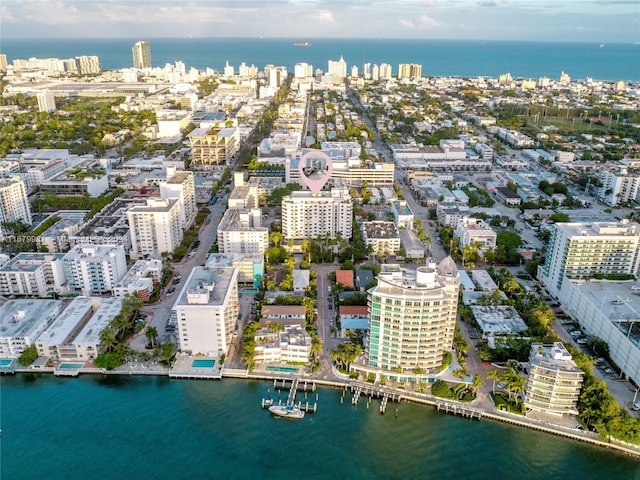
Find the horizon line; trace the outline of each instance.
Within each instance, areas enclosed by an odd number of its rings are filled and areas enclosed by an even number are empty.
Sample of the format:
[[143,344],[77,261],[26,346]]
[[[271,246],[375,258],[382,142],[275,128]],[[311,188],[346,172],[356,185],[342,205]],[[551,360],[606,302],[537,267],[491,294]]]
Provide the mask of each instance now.
[[210,40],[214,39],[225,40],[280,40],[295,41],[308,40],[321,41],[348,40],[352,41],[357,40],[390,41],[440,41],[447,42],[451,41],[462,42],[499,42],[522,43],[566,43],[583,44],[640,45],[640,41],[605,41],[591,40],[587,41],[583,40],[556,40],[506,39],[492,39],[440,38],[393,37],[315,37],[311,36],[303,37],[254,36],[151,36],[111,36],[89,37],[65,37],[59,36],[45,37],[8,37],[0,35],[0,39],[5,40],[35,41],[50,40],[133,40],[143,38],[150,40],[194,40],[203,39]]

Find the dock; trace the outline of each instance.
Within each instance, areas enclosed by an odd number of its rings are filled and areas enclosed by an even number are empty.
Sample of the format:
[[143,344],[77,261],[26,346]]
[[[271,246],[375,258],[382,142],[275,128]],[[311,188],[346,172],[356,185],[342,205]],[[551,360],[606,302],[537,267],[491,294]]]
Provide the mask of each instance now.
[[456,415],[475,420],[480,420],[482,416],[482,412],[479,410],[471,408],[453,404],[445,402],[437,402],[436,409],[437,407],[437,411],[441,411],[445,413]]
[[350,388],[353,393],[352,401],[352,405],[357,405],[361,396],[363,395],[369,397],[367,401],[367,408],[368,408],[373,398],[381,399],[381,404],[379,410],[381,414],[385,413],[389,401],[400,402],[402,395],[396,391],[380,386],[369,384],[351,383]]
[[[315,382],[310,382],[306,381],[301,382],[297,377],[292,379],[274,379],[274,383],[273,385],[275,390],[289,390],[287,398],[286,405],[290,406],[294,406],[307,413],[317,413],[317,403],[311,403],[306,400],[306,392],[316,392],[316,386]],[[275,404],[273,399],[267,399],[263,398],[261,404],[262,408],[266,409]],[[296,398],[298,390],[305,392],[305,401],[296,401]],[[282,404],[281,400],[278,404]]]

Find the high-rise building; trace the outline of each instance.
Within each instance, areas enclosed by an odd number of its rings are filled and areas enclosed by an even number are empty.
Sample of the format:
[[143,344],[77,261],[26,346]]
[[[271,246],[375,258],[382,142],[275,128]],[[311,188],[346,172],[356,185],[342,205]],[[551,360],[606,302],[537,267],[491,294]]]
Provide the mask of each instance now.
[[56,110],[56,106],[55,99],[53,93],[48,90],[44,90],[37,93],[37,99],[39,112],[52,112]]
[[179,246],[183,236],[183,230],[181,226],[180,207],[179,201],[175,199],[159,199],[147,199],[146,206],[135,206],[129,209],[127,214],[132,246],[130,256],[135,259],[146,258],[153,258],[160,259],[165,252],[169,253],[174,251]]
[[371,79],[371,63],[365,63],[363,66],[363,77],[366,79]]
[[597,274],[637,274],[640,266],[640,224],[624,222],[617,223],[607,222],[583,223],[556,223],[549,240],[544,264],[540,266],[538,275],[549,292],[557,297],[565,278],[575,279],[592,277]]
[[99,57],[95,56],[79,56],[75,58],[76,62],[77,71],[79,75],[96,74],[101,72]]
[[197,207],[195,193],[194,173],[186,171],[172,173],[166,181],[159,183],[161,198],[168,199],[174,199],[178,201],[180,209],[180,218],[183,229],[188,229],[195,219],[197,212]]
[[417,368],[426,373],[439,373],[443,360],[443,353],[451,351],[454,335],[458,302],[459,279],[458,268],[451,257],[447,257],[438,265],[433,264],[419,267],[413,272],[405,271],[398,265],[382,265],[382,270],[377,278],[377,285],[368,291],[368,301],[370,320],[370,332],[366,355],[369,366],[392,372],[395,377],[396,372],[417,373]]
[[79,291],[86,295],[113,292],[116,285],[124,276],[127,271],[125,251],[123,245],[101,245],[86,244],[74,246],[62,259],[62,264],[68,288],[72,290]]
[[234,76],[235,75],[235,71],[233,66],[229,64],[228,60],[227,59],[224,69],[224,75],[226,78],[230,78]]
[[348,189],[333,189],[329,192],[324,191],[315,194],[309,191],[295,191],[282,199],[282,231],[285,240],[298,240],[315,238],[319,236],[329,235],[332,239],[339,233],[343,239],[350,239],[352,235],[352,224],[353,204]]
[[382,63],[379,68],[379,78],[382,80],[390,80],[392,77],[392,67],[390,64]]
[[0,72],[6,72],[7,70],[7,58],[6,54],[0,54]]
[[398,79],[402,79],[417,78],[421,77],[422,66],[418,64],[399,64],[398,75]]
[[619,204],[637,200],[640,192],[640,176],[636,173],[629,173],[625,167],[615,170],[602,169],[600,173],[600,184],[597,195],[598,200],[603,202],[611,206],[616,206]]
[[0,178],[0,239],[4,239],[5,233],[2,226],[3,223],[21,221],[26,224],[32,225],[32,218],[25,183],[18,177]]
[[217,235],[218,246],[220,253],[253,253],[264,254],[268,247],[268,228],[261,225],[261,209],[258,208],[249,210],[234,208],[228,208],[218,224]]
[[133,63],[133,67],[139,69],[151,68],[151,57],[150,44],[145,41],[139,41],[134,44],[132,48]]
[[305,63],[299,63],[294,66],[294,78],[305,78],[313,76],[313,66],[309,64]]
[[556,342],[552,344],[532,344],[529,362],[529,374],[526,387],[525,406],[528,408],[556,415],[570,414],[578,415],[577,404],[581,389],[584,372],[577,367],[570,354],[562,343]]
[[200,354],[217,357],[228,352],[233,336],[234,326],[238,317],[238,269],[234,267],[217,267],[213,269],[205,267],[195,267],[191,272],[173,307],[176,312],[177,318],[179,345],[181,351],[191,355],[196,355]]
[[330,60],[328,62],[328,69],[327,74],[330,75],[343,78],[347,76],[347,64],[342,55],[338,61]]

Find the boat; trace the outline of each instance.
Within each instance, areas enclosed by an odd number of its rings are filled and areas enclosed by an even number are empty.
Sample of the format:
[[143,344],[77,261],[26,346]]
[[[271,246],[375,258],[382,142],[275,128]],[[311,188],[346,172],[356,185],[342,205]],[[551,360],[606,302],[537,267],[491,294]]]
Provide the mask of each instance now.
[[271,405],[268,410],[274,415],[284,417],[298,419],[304,417],[305,413],[304,411],[293,405]]
[[297,47],[310,47],[311,45],[311,43],[309,42],[305,42],[301,43],[294,43],[293,45]]

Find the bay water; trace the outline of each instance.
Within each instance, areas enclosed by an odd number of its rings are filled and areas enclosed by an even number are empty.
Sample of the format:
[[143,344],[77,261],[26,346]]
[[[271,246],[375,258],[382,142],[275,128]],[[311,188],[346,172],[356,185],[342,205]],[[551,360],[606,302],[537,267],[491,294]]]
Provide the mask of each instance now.
[[[475,421],[437,412],[432,407],[403,403],[389,403],[385,416],[378,413],[379,401],[373,400],[368,409],[366,396],[354,407],[348,392],[341,403],[342,390],[323,388],[318,390],[318,412],[297,420],[276,418],[260,407],[262,398],[279,399],[270,382],[237,380],[209,381],[170,380],[166,377],[84,376],[75,379],[29,374],[0,378],[1,435],[0,440],[0,473],[2,480],[29,479],[211,479],[433,479],[640,479],[640,461],[612,451],[526,429],[487,420]],[[315,401],[315,394],[308,393],[308,401]]]

